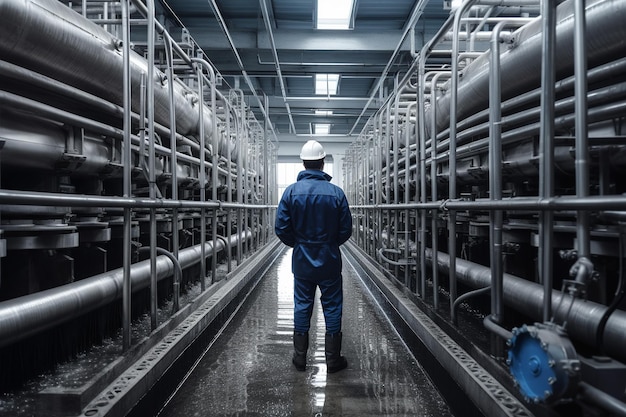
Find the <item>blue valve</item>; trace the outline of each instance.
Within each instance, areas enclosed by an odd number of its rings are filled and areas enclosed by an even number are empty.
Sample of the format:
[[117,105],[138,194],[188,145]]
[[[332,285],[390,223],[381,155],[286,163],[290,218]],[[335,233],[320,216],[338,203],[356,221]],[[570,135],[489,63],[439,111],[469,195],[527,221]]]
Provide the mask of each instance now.
[[580,365],[575,349],[563,329],[553,324],[537,324],[533,326],[525,326],[513,329],[513,336],[508,342],[509,348],[507,361],[510,371],[526,401],[536,403],[549,403],[570,398],[575,390],[579,377]]

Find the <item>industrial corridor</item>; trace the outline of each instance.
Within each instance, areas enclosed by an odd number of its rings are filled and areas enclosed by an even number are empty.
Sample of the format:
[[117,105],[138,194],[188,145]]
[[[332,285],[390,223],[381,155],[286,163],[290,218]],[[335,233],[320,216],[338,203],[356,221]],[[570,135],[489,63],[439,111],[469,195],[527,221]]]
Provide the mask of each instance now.
[[374,303],[351,265],[344,265],[344,353],[349,363],[347,370],[334,374],[327,374],[324,351],[324,321],[321,308],[317,299],[312,328],[312,343],[309,349],[309,363],[307,371],[303,373],[296,371],[291,363],[293,326],[293,277],[291,271],[291,250],[284,252],[269,269],[250,298],[199,362],[164,409],[158,415],[162,417],[189,416],[230,416],[237,415],[260,416],[451,416],[448,405],[387,319]]
[[[0,417],[292,416],[575,417],[626,417],[626,0],[0,0]],[[310,319],[312,294],[320,293]]]

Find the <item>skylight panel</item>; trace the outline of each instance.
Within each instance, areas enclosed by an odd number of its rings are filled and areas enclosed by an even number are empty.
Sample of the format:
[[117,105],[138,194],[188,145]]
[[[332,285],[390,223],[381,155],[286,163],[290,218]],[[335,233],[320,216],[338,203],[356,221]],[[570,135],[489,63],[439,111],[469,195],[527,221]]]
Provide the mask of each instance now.
[[330,132],[330,124],[317,123],[315,124],[314,125],[314,134],[319,135],[328,135]]
[[315,74],[315,95],[336,95],[338,90],[339,74]]
[[344,30],[350,29],[354,4],[354,0],[317,0],[317,16],[316,27],[317,29]]

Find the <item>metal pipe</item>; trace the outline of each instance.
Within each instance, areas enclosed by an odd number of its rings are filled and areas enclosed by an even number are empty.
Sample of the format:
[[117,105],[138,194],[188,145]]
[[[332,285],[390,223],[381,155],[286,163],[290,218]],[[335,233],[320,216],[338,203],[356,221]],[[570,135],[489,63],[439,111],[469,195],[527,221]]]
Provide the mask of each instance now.
[[208,201],[203,203],[198,201],[186,200],[181,200],[138,198],[137,197],[131,198],[73,194],[35,192],[0,189],[0,204],[33,205],[49,206],[96,207],[138,208],[193,209],[203,208],[210,209],[224,208],[243,209],[269,209],[271,206],[260,204],[246,204],[219,202]]
[[[449,124],[450,128],[449,156],[448,160],[449,172],[449,186],[448,199],[457,199],[457,187],[456,168],[457,164],[456,145],[458,102],[459,66],[458,62],[460,21],[462,16],[475,4],[477,0],[466,0],[462,4],[455,12],[453,28],[452,54],[451,73]],[[450,256],[451,265],[450,270],[455,272],[456,252],[457,241],[456,232],[456,211],[448,211],[448,252]],[[457,294],[456,276],[453,272],[449,276],[449,285],[450,309],[452,310]]]
[[[0,347],[6,346],[50,328],[83,315],[89,312],[106,305],[122,297],[123,267],[61,286],[5,301],[0,303]],[[136,292],[149,286],[151,273],[148,259],[131,265],[130,275],[132,282],[132,291]],[[196,246],[181,250],[178,258],[182,269],[184,269],[197,263],[200,259],[200,247]],[[174,273],[173,264],[166,256],[158,257],[156,274],[159,280],[169,277]],[[249,239],[251,235],[250,230],[230,237],[230,246],[235,245],[238,240]],[[224,249],[223,245],[220,240],[220,250]],[[210,242],[206,244],[211,246]]]
[[[211,169],[212,179],[212,198],[214,202],[218,201],[217,189],[218,189],[218,168],[219,143],[217,139],[217,122],[213,123],[212,146],[212,165]],[[212,276],[211,283],[215,282],[217,270],[217,254],[216,250],[217,232],[217,210],[213,210],[212,217],[212,231],[213,251],[211,272]],[[216,74],[212,73],[211,92],[211,108],[216,112],[216,91],[217,89],[215,75]],[[239,158],[243,157],[246,162],[248,159],[248,154],[243,155],[239,155]],[[206,68],[211,66],[205,64]]]
[[451,317],[451,322],[456,326],[458,321],[457,316],[456,312],[460,304],[466,300],[470,299],[470,298],[489,293],[491,290],[491,286],[486,286],[488,287],[481,288],[467,292],[458,297],[454,302]]
[[[562,297],[567,297],[567,302],[562,303],[571,307],[568,314],[567,308],[562,308],[555,311],[555,318],[560,322],[567,320],[568,326],[568,335],[574,339],[593,346],[595,342],[595,335],[598,324],[604,312],[609,307],[587,300],[573,299],[568,295],[558,291],[552,291],[552,304],[558,306]],[[504,301],[510,307],[535,320],[541,320],[543,315],[543,289],[542,285],[505,273],[503,289]],[[623,348],[626,343],[626,312],[618,310],[613,313],[608,321],[605,331],[605,345],[607,354],[621,360],[626,360],[626,353]],[[491,281],[491,273],[490,268],[458,258],[456,274],[461,282],[472,288],[481,288],[487,286]],[[437,252],[437,266],[442,273],[449,273],[449,257],[447,253]],[[425,255],[432,263],[432,253],[429,249]]]
[[[542,25],[542,51],[543,49],[541,72],[540,119],[540,153],[539,196],[543,198],[551,198],[554,194],[554,153],[555,109],[556,91],[555,87],[556,77],[555,71],[556,27],[556,0],[544,0],[541,5]],[[539,282],[543,282],[544,291],[543,322],[548,322],[552,316],[551,294],[553,289],[553,220],[554,216],[552,211],[545,211],[539,215],[539,231],[540,247],[538,252],[540,272]]]
[[[390,128],[393,151],[393,172],[398,172],[399,146],[399,142],[398,138],[399,132],[398,128],[397,117],[390,120],[392,116],[391,108],[390,107],[387,114],[388,118],[387,123]],[[399,190],[398,175],[393,175],[393,203],[395,204],[399,203],[398,198]],[[393,216],[393,223],[395,228],[398,228],[399,223],[398,215],[398,211],[394,211],[392,212],[388,212],[388,220],[392,214]],[[394,111],[397,113],[399,109],[398,103],[400,98],[400,94],[396,94],[396,98],[394,107]],[[397,231],[394,234],[394,247],[398,247],[399,237]],[[394,272],[396,277],[400,270],[396,267]],[[390,174],[390,165],[387,165],[387,173]],[[398,78],[398,74],[396,74],[395,81],[397,82]],[[405,285],[409,285],[405,280]],[[391,179],[388,175],[388,181]]]
[[494,334],[506,341],[510,340],[513,336],[513,333],[504,328],[498,324],[494,321],[492,315],[488,315],[484,317],[483,323],[486,329],[487,329]]
[[[199,106],[200,128],[200,149],[199,158],[200,162],[199,171],[199,186],[200,202],[206,202],[206,167],[205,163],[206,159],[206,147],[203,122],[203,113],[202,106]],[[206,212],[203,207],[200,212],[200,241],[202,254],[201,259],[206,259],[205,249],[206,235]],[[198,85],[199,98],[204,101],[204,79],[202,69],[203,65],[196,62],[197,67]],[[201,290],[204,291],[206,287],[206,265],[204,261],[200,263],[200,274]],[[204,65],[208,69],[212,85],[215,79],[215,73],[210,65]],[[215,114],[215,107],[212,106],[213,114]],[[231,143],[229,139],[227,143]]]
[[[173,64],[174,59],[172,46],[174,43],[168,32],[164,32],[164,40],[169,81],[168,86],[170,106],[169,110],[170,124],[170,157],[171,191],[171,199],[178,200],[178,167],[176,133],[176,116],[175,101],[174,97],[175,93],[173,87],[175,79]],[[171,251],[174,257],[178,258],[179,246],[179,222],[178,209],[173,207],[171,217],[172,228],[171,243]],[[175,292],[173,296],[175,305],[177,304],[180,296],[180,292]],[[174,284],[174,290],[179,290],[178,286]],[[214,120],[213,125],[216,125],[217,120]]]
[[[269,117],[268,114],[269,109],[265,108],[251,80],[246,71],[239,53],[236,47],[233,39],[222,15],[216,0],[209,0],[209,4],[223,32],[227,39],[242,73],[242,75],[253,95],[256,99],[260,109],[264,117]],[[277,136],[272,124],[270,126],[275,137]]]
[[[130,31],[128,7],[128,0],[122,0],[123,37],[123,105],[124,109],[123,126],[124,133],[123,162],[123,197],[128,199],[131,195],[131,135],[130,131],[131,127],[130,109],[132,104],[131,99],[130,54]],[[131,208],[124,208],[123,213],[124,220],[123,233],[123,292],[122,313],[123,329],[122,333],[123,337],[123,350],[127,351],[131,345],[131,257]]]
[[[369,107],[376,94],[381,88],[391,67],[403,45],[407,35],[417,22],[428,2],[427,0],[417,0],[414,5],[410,17],[404,26],[401,38],[390,58],[378,81],[378,82],[362,111],[347,136],[351,136],[358,125],[361,119]],[[412,71],[410,68],[409,73]]]
[[[286,90],[282,74],[279,60],[272,27],[269,16],[266,0],[259,0],[261,9],[262,15],[270,42],[272,53],[274,57],[274,62],[279,82],[284,103],[288,116],[292,133],[297,134],[290,107],[287,98]],[[265,119],[269,120],[269,113],[265,113]],[[270,109],[266,100],[265,104],[266,109]]]
[[[174,294],[172,311],[173,313],[178,311],[180,307],[180,300],[177,294],[179,293],[180,285],[183,276],[182,269],[181,265],[176,256],[172,253],[161,247],[157,247],[156,252],[167,257],[174,265],[174,271],[173,294]],[[142,247],[138,249],[139,253],[148,251],[152,251],[152,247]],[[157,276],[151,273],[151,275]]]
[[[582,198],[589,196],[589,148],[587,117],[588,108],[587,103],[587,57],[586,34],[586,19],[585,0],[575,0],[574,5],[574,65],[575,87],[575,112],[576,116],[575,131],[576,143],[575,148],[576,162],[576,196]],[[577,249],[579,258],[590,258],[590,232],[589,213],[580,210],[577,214]]]
[[[438,201],[437,168],[437,152],[436,139],[435,139],[431,141],[431,199],[432,202]],[[431,246],[432,250],[438,250],[438,227],[437,220],[438,212],[434,209],[431,213]],[[452,75],[448,72],[438,72],[433,74],[431,93],[431,106],[436,102],[437,96],[437,83],[441,77],[448,77]],[[439,278],[438,269],[433,265],[431,274],[432,274],[433,283],[438,283]],[[436,138],[437,134],[436,130],[437,128],[435,123],[431,123],[431,128],[432,130],[431,137]],[[436,120],[437,110],[433,105],[431,115],[433,121]],[[423,130],[424,142],[425,142],[426,133],[425,116],[424,119],[424,126]],[[425,257],[425,246],[421,256]]]
[[[409,204],[409,193],[410,185],[409,180],[410,160],[409,156],[410,152],[410,148],[411,124],[413,123],[410,119],[410,115],[418,104],[417,100],[410,103],[406,109],[405,146],[405,168],[404,203]],[[416,267],[416,275],[418,276],[415,282],[415,291],[419,296],[420,292],[420,289],[418,285],[420,277],[425,276],[425,260],[422,254],[425,247],[425,235],[423,240],[419,239],[419,244],[422,249],[419,253],[420,263],[420,273],[418,273]],[[409,210],[405,210],[405,223],[407,230],[407,241],[408,239],[408,228],[410,224],[410,214]],[[422,211],[422,220],[421,218],[422,229],[425,233],[425,211]],[[410,249],[408,243],[405,246],[405,259],[409,259]],[[416,135],[413,135],[416,141],[415,146],[420,141],[420,137],[417,134],[417,123],[416,126]],[[422,194],[422,202],[425,202],[424,196],[425,194],[425,179],[422,185],[424,191]],[[406,268],[406,276],[408,281],[409,273],[409,268]],[[417,193],[414,198],[417,200]],[[412,289],[411,285],[409,288]]]
[[[232,136],[231,117],[234,125],[235,137],[239,137],[239,129],[237,117],[235,110],[228,101],[230,111],[228,116],[226,118],[226,133],[229,138]],[[232,210],[228,210],[226,218],[226,235],[229,236],[232,232]],[[232,195],[233,189],[231,180],[227,180],[227,202],[232,202]],[[232,251],[228,250],[227,253],[227,272],[230,273],[232,269]],[[229,158],[227,161],[227,171],[232,173],[232,163]],[[228,152],[230,152],[232,144],[230,140],[227,141]]]
[[[502,199],[502,160],[501,121],[501,85],[500,52],[501,33],[505,27],[520,25],[507,19],[496,24],[490,44],[491,55],[490,64],[489,107],[489,182],[490,200],[496,201]],[[490,211],[490,261],[492,278],[491,289],[491,315],[495,323],[501,323],[504,319],[503,315],[504,311],[502,300],[503,263],[502,254],[502,240],[503,212],[499,210]],[[497,357],[503,357],[503,345],[494,341],[493,354]]]
[[[544,199],[536,197],[519,197],[494,201],[486,199],[478,199],[471,201],[451,201],[447,200],[431,202],[424,204],[402,204],[386,206],[378,205],[358,205],[354,208],[367,209],[374,209],[378,210],[383,208],[394,210],[416,209],[463,210],[473,211],[506,210],[553,211],[574,210],[586,210],[601,211],[606,210],[611,211],[616,210],[621,211],[626,210],[626,195],[612,195],[610,196],[591,196],[581,199],[575,196],[555,197]],[[4,193],[0,190],[0,202]],[[18,196],[18,201],[22,200]]]
[[626,417],[626,403],[625,403],[585,382],[580,382],[579,384],[580,394],[583,398],[607,411],[613,416],[617,416]]

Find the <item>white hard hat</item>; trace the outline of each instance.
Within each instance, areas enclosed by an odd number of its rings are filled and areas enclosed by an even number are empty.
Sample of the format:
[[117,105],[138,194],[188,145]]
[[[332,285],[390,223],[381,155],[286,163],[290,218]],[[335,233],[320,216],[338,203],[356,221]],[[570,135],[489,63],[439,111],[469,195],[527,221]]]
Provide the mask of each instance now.
[[302,148],[300,155],[301,160],[306,161],[311,160],[320,160],[324,158],[326,154],[321,144],[315,140],[308,140]]

